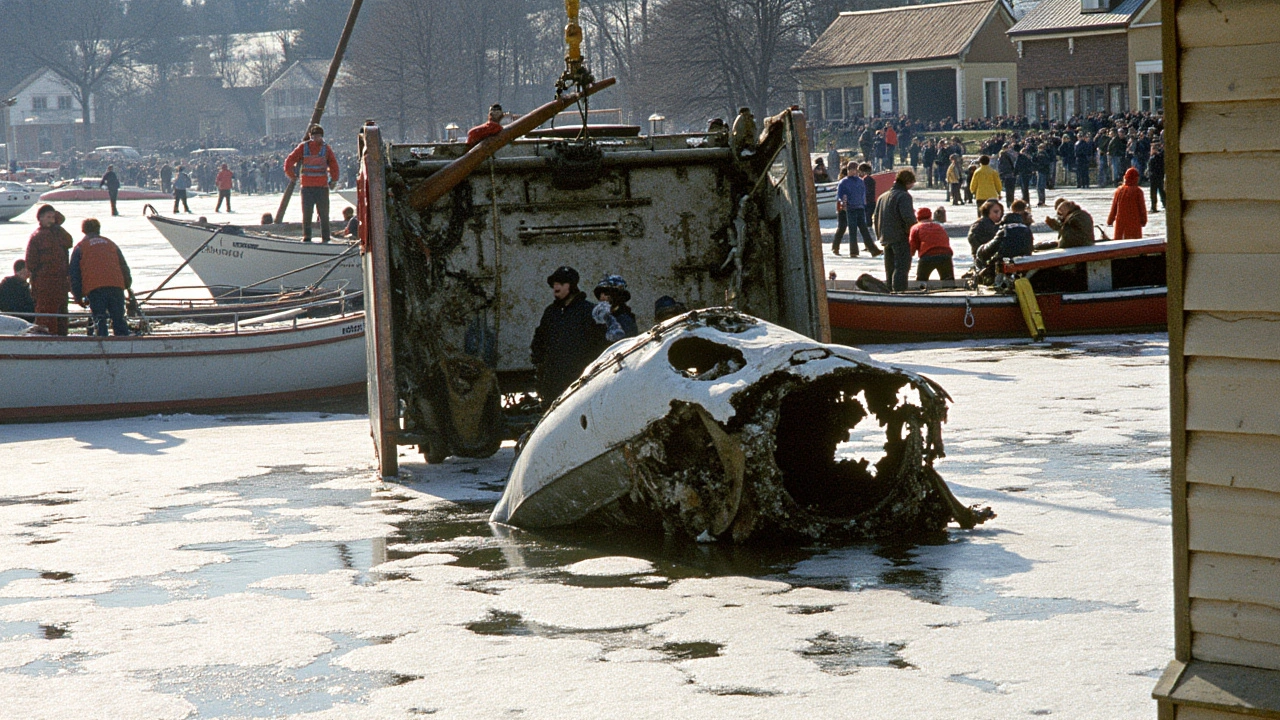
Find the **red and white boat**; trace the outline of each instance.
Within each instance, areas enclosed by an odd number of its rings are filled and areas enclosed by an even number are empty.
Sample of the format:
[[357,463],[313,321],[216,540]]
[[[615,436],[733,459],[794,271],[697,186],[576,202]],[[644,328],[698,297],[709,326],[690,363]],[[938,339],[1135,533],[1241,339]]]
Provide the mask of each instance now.
[[365,323],[364,312],[347,312],[321,319],[305,319],[308,308],[296,308],[272,315],[220,326],[182,324],[153,330],[153,334],[103,338],[78,335],[63,337],[24,333],[29,324],[9,316],[0,316],[0,376],[6,379],[0,394],[0,421],[58,420],[86,416],[111,416],[221,408],[278,407],[292,403],[364,394],[366,373]]
[[[1166,329],[1165,237],[1105,242],[1087,247],[1048,251],[1003,262],[1005,275],[1026,277],[1030,281],[1048,336],[1162,330]],[[985,288],[944,287],[937,281],[926,283],[912,282],[913,289],[903,293],[889,294],[861,291],[851,281],[829,281],[827,294],[833,342],[856,345],[879,343],[1029,336],[1029,331],[1016,295]]]
[[[40,195],[41,202],[105,201],[110,199],[106,187],[99,187],[100,178],[78,178],[57,183],[49,190]],[[121,185],[117,198],[121,201],[167,199],[173,196],[159,190],[126,185]]]

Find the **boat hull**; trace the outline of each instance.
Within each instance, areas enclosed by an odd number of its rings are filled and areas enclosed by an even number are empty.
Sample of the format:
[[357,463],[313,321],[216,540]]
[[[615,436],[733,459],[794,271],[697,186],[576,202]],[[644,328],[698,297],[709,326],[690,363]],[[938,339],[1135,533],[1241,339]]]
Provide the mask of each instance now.
[[23,190],[23,191],[0,189],[0,221],[7,221],[23,213],[33,206],[38,200],[38,195],[32,191]]
[[[256,232],[241,226],[202,225],[153,215],[147,218],[184,259],[199,251],[188,266],[209,288],[245,288],[300,268],[336,258],[352,248],[345,242],[311,243]],[[360,290],[363,284],[361,261],[358,252],[351,252],[333,267],[333,263],[327,263],[291,274],[267,284],[258,285],[254,288],[264,293],[308,287],[319,281],[324,288],[345,288],[350,291]],[[216,232],[217,236],[201,250],[201,245]]]
[[97,338],[29,335],[0,337],[0,375],[6,379],[6,390],[0,398],[0,417],[5,421],[30,421],[235,407],[276,405],[296,401],[333,398],[364,393],[365,372],[364,313],[355,314],[283,328],[252,331]]
[[[76,187],[70,187],[51,190],[40,195],[40,201],[47,202],[105,201],[110,200],[107,189]],[[160,191],[129,187],[121,187],[117,197],[119,201],[169,199],[172,195]]]
[[[1015,297],[999,295],[937,296],[886,295],[832,290],[828,295],[833,341],[847,344],[862,344],[1012,337],[1027,337],[1028,331]],[[1165,330],[1167,288],[1144,288],[1106,292],[1052,293],[1036,295],[1048,336]]]

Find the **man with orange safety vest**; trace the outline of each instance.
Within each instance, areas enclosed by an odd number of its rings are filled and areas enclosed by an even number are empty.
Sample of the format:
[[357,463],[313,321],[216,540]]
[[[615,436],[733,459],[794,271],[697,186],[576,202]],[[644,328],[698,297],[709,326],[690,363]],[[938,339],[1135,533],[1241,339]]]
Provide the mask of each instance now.
[[319,216],[322,241],[328,243],[331,239],[329,219],[329,191],[336,183],[340,173],[336,155],[324,141],[324,130],[318,125],[313,125],[309,131],[307,138],[294,149],[284,161],[284,173],[292,180],[300,180],[303,211],[303,241],[311,242],[311,220],[313,208]]
[[110,240],[100,235],[101,227],[98,219],[90,218],[82,222],[84,237],[75,247],[71,255],[69,271],[72,294],[80,305],[89,307],[93,316],[94,325],[91,329],[91,334],[107,337],[107,322],[109,317],[115,336],[128,336],[130,332],[125,316],[125,290],[131,286],[131,272],[119,248]]

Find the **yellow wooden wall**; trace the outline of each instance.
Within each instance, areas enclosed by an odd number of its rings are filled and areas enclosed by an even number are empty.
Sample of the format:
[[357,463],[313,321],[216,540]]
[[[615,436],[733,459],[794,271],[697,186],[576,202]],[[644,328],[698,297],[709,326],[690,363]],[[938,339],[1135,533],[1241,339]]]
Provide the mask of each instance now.
[[[1166,32],[1166,82],[1176,66],[1176,139],[1169,157],[1171,200],[1181,199],[1183,215],[1170,215],[1171,250],[1181,247],[1181,258],[1171,257],[1171,368],[1173,375],[1175,561],[1179,658],[1280,670],[1280,3],[1275,0],[1169,0],[1176,8],[1176,35]],[[1214,710],[1178,707],[1180,720],[1216,720],[1239,716]]]

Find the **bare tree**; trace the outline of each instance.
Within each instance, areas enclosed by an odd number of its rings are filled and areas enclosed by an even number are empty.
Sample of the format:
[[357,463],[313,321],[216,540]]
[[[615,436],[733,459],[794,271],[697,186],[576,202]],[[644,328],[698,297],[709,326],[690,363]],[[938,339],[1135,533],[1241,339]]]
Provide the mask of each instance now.
[[654,11],[639,57],[640,69],[633,73],[638,101],[688,121],[719,113],[731,117],[738,106],[750,106],[758,116],[791,103],[796,88],[788,68],[806,46],[802,23],[803,0],[668,0]]
[[91,104],[94,92],[129,62],[130,58],[148,45],[153,31],[168,18],[172,4],[156,0],[134,0],[127,4],[119,0],[18,0],[10,4],[8,24],[17,26],[17,31],[9,33],[8,41],[58,75],[80,104],[87,139],[92,139]]

